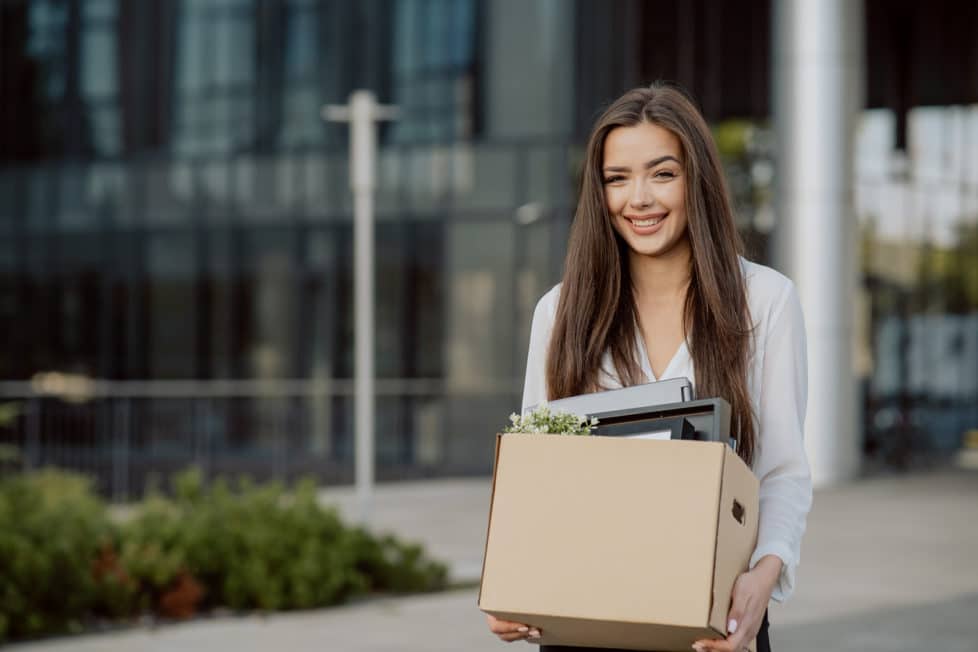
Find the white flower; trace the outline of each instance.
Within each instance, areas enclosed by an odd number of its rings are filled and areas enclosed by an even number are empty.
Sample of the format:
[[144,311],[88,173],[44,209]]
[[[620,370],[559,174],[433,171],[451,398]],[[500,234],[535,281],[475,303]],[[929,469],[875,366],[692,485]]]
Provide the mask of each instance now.
[[556,434],[589,435],[598,423],[598,419],[552,410],[545,401],[526,414],[520,415],[513,412],[510,416],[510,425],[505,428],[504,432],[513,433]]

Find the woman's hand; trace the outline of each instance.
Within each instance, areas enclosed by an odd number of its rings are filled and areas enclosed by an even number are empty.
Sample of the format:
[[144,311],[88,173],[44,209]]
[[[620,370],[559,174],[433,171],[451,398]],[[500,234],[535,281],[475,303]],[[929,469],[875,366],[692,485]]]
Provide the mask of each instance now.
[[695,642],[692,647],[698,652],[742,652],[756,636],[761,626],[764,614],[781,572],[782,561],[774,555],[766,555],[751,570],[741,574],[736,581],[732,590],[731,603],[728,618],[728,636],[724,639],[705,639]]
[[487,615],[488,623],[490,630],[502,640],[506,642],[511,642],[519,640],[537,639],[541,637],[540,629],[523,624],[498,619],[491,615]]

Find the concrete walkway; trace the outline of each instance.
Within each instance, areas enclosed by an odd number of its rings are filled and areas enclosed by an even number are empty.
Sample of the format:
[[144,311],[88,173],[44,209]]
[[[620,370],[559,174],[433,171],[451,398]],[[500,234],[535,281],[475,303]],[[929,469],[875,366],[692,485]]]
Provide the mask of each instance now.
[[[777,652],[853,652],[931,650],[970,652],[978,651],[978,471],[947,470],[871,479],[816,493],[794,599],[771,608],[772,642]],[[194,652],[284,650],[292,652],[410,650],[460,650],[489,652],[508,649],[488,635],[483,616],[476,607],[476,589],[470,588],[439,594],[392,599],[375,599],[340,608],[267,616],[205,618],[185,624],[143,628],[9,646],[4,649],[34,652]],[[388,485],[379,489],[373,512],[376,528],[425,542],[432,553],[450,562],[456,579],[476,579],[480,569],[489,494],[488,480],[450,480]],[[350,490],[327,490],[322,497],[349,513],[355,503]],[[526,649],[522,642],[512,649]]]

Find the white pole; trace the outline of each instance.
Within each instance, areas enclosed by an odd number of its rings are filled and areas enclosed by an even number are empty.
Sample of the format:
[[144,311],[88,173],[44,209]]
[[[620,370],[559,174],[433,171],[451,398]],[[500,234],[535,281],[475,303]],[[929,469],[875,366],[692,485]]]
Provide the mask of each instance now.
[[359,89],[351,94],[348,105],[324,107],[322,113],[325,120],[350,122],[350,183],[354,198],[354,276],[355,352],[355,480],[360,523],[369,524],[374,481],[375,399],[374,379],[375,375],[374,352],[375,341],[374,316],[375,288],[374,270],[375,266],[373,196],[375,185],[376,134],[375,121],[396,118],[396,108],[378,105],[372,92]]
[[860,435],[857,418],[857,389],[852,358],[853,321],[858,256],[853,198],[854,186],[854,133],[862,99],[861,81],[863,30],[862,3],[845,0],[773,0],[773,27],[774,31],[773,76],[778,178],[778,224],[776,259],[780,268],[796,282],[806,319],[808,338],[809,384],[805,439],[816,487],[850,480],[858,472],[860,460]]

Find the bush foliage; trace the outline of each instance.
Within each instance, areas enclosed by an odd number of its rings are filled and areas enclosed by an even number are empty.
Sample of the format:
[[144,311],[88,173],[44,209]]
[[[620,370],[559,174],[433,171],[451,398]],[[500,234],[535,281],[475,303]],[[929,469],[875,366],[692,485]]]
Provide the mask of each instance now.
[[223,479],[206,486],[200,473],[192,469],[177,477],[172,498],[152,492],[123,523],[114,523],[86,478],[54,470],[0,479],[0,641],[52,633],[79,631],[91,623],[131,618],[146,613],[172,618],[189,617],[203,609],[221,606],[239,610],[279,610],[309,608],[338,604],[355,596],[376,592],[421,592],[445,587],[446,567],[429,559],[418,545],[405,544],[391,536],[379,537],[344,524],[334,510],[319,505],[313,482],[305,481],[290,493],[278,484],[256,485],[244,480],[232,487]]

